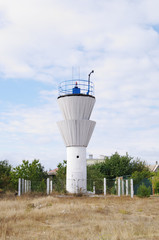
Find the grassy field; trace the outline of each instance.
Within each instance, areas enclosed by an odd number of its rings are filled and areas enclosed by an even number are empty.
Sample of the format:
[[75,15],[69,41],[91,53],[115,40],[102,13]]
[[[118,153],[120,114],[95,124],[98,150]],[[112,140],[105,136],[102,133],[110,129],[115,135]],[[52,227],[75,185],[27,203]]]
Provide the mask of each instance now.
[[133,240],[159,240],[159,198],[154,198],[144,199],[136,198],[132,199],[128,197],[80,197],[68,196],[62,197],[51,195],[53,196],[38,196],[30,197],[32,196],[15,197],[11,198],[7,197],[0,199],[0,239],[21,240],[73,240]]

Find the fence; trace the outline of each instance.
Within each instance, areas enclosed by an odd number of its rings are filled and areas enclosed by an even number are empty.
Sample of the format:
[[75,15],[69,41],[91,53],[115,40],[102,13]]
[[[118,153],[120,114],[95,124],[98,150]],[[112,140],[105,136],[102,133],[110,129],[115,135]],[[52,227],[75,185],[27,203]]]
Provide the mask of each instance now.
[[105,179],[91,180],[92,179],[87,180],[87,189],[91,194],[91,192],[95,194],[113,195],[122,196],[126,195],[126,196],[130,195],[133,199],[134,192],[133,187],[133,179],[128,179],[124,180],[123,177],[119,177],[121,178],[112,179],[108,179],[104,178]]
[[22,194],[29,192],[31,192],[31,181],[30,180],[26,180],[19,178],[18,185],[18,196],[20,196]]
[[[123,177],[119,177],[121,178],[111,179],[105,179],[107,178],[94,180],[92,179],[88,179],[87,182],[87,191],[85,191],[89,194],[96,194],[113,195],[122,196],[126,195],[126,196],[130,195],[133,199],[134,194],[133,181],[133,179],[128,179],[124,180]],[[18,188],[18,196],[20,196],[25,193],[30,192],[42,192],[47,194],[47,195],[51,194],[53,190],[59,192],[66,192],[66,179],[57,179],[53,180],[49,178],[47,178],[46,182],[45,180],[39,181],[32,181],[21,179],[19,177]],[[80,184],[80,179],[77,180],[73,182],[73,183],[75,187],[75,193],[80,193],[80,189],[77,184]]]
[[18,196],[20,196],[25,193],[35,192],[46,193],[46,187],[47,185],[45,179],[44,179],[40,181],[32,181],[19,178],[18,183]]

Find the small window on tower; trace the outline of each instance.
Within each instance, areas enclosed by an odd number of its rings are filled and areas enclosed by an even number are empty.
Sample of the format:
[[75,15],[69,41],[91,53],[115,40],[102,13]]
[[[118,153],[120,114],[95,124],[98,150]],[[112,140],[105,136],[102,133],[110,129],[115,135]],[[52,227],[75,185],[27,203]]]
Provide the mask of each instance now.
[[77,158],[79,158],[79,155],[77,155]]

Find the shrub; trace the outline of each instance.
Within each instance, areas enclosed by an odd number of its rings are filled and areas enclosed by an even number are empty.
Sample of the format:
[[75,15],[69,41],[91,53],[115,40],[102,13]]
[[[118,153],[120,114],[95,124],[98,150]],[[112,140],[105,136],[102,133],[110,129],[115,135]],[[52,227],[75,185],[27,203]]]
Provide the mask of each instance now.
[[159,191],[159,180],[157,183],[156,181],[155,188],[155,193],[157,193],[158,195]]
[[156,173],[155,173],[151,180],[154,191],[155,194],[158,194],[159,192],[159,171]]
[[111,190],[110,193],[116,195],[117,193],[117,191],[116,186],[114,186],[109,190]]
[[150,197],[151,192],[151,188],[150,187],[146,187],[144,183],[141,184],[143,185],[140,185],[137,191],[137,196],[140,197],[144,198],[145,197]]

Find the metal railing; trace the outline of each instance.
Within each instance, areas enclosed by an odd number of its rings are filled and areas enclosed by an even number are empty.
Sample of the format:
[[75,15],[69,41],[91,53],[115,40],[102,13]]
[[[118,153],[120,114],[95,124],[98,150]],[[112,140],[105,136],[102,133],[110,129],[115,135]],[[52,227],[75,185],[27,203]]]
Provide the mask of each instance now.
[[94,84],[91,82],[87,80],[75,79],[71,80],[67,80],[60,83],[58,89],[58,95],[60,96],[77,94],[86,95],[94,96]]

